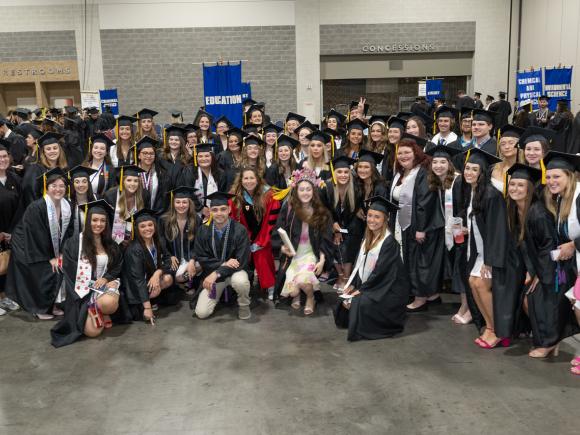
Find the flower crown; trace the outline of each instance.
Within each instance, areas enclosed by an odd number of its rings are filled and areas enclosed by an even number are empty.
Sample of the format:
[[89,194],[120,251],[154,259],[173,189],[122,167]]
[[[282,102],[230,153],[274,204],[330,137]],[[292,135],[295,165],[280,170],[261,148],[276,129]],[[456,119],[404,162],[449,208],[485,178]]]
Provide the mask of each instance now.
[[304,168],[302,169],[293,171],[291,178],[291,187],[293,188],[297,186],[300,182],[305,181],[310,182],[313,186],[318,187],[324,182],[318,177],[314,171],[308,168]]

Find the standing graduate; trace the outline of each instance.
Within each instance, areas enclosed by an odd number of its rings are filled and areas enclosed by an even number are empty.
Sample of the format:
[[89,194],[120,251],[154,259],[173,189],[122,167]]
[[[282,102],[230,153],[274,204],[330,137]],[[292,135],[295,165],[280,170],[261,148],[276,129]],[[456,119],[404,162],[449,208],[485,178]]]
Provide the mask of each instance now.
[[406,319],[406,305],[409,296],[408,287],[408,276],[400,255],[400,247],[389,229],[389,215],[397,211],[397,206],[381,196],[371,197],[367,218],[365,236],[360,248],[354,269],[347,283],[344,294],[352,299],[339,299],[339,303],[335,311],[335,322],[338,327],[348,328],[348,341],[354,341],[364,339],[378,339],[390,337],[403,331]]
[[498,144],[498,157],[503,160],[493,166],[490,179],[493,186],[505,195],[507,187],[505,184],[505,180],[508,169],[512,167],[518,160],[519,154],[519,149],[517,145],[524,130],[518,127],[510,125],[506,125],[501,131],[501,137]]
[[453,108],[442,105],[435,111],[437,129],[438,131],[433,137],[431,141],[437,145],[448,145],[458,140],[458,138],[454,131],[458,110]]
[[211,131],[211,127],[213,123],[213,116],[204,110],[200,109],[197,113],[193,122],[194,125],[198,127],[197,134],[199,144],[212,144],[212,150],[216,156],[222,151],[221,140]]
[[345,138],[344,136],[345,132],[344,128],[344,124],[346,120],[346,116],[342,114],[334,109],[331,109],[328,113],[324,119],[323,125],[325,126],[325,129],[331,130],[335,133],[334,137],[334,141],[336,149],[340,149]]
[[169,174],[175,165],[179,169],[187,164],[189,157],[185,145],[185,140],[186,130],[179,126],[169,126],[163,130],[164,141],[161,148],[159,149],[157,158],[161,167]]
[[332,173],[329,164],[329,156],[325,148],[326,143],[330,143],[331,139],[329,135],[319,130],[317,130],[307,136],[310,141],[308,157],[302,162],[301,161],[299,167],[309,169],[315,172],[318,177],[322,180],[325,181],[332,177]]
[[243,142],[247,134],[242,130],[236,127],[233,127],[226,132],[227,140],[227,148],[218,155],[218,166],[225,176],[226,182],[225,187],[225,191],[229,191],[242,165],[242,148]]
[[244,140],[242,150],[242,167],[254,167],[261,175],[265,174],[266,168],[265,152],[264,151],[265,143],[257,133],[250,133]]
[[292,112],[289,112],[286,117],[284,125],[284,134],[285,134],[295,139],[298,139],[298,135],[296,131],[295,131],[300,125],[306,121],[306,117]]
[[93,338],[99,336],[104,330],[112,327],[111,315],[117,310],[119,301],[120,274],[122,269],[123,258],[120,247],[111,239],[110,224],[113,209],[105,200],[98,200],[87,204],[86,222],[83,232],[68,239],[63,248],[63,276],[66,293],[64,308],[64,318],[51,329],[52,345],[58,347],[71,344],[84,335]]
[[121,278],[122,282],[122,296],[128,307],[128,314],[131,320],[142,320],[154,324],[155,319],[154,312],[157,308],[157,303],[171,305],[177,303],[176,292],[171,291],[173,280],[170,257],[160,240],[157,221],[153,210],[143,209],[134,214],[128,220],[133,226],[133,239],[125,251]]
[[86,205],[98,199],[93,193],[90,181],[90,177],[97,172],[96,170],[79,165],[72,169],[68,172],[69,186],[69,198],[71,203],[72,217],[72,224],[73,230],[72,235],[77,235],[83,231],[86,212]]
[[[137,155],[136,159],[137,165],[144,171],[139,174],[144,192],[148,192],[150,201],[146,204],[146,208],[153,210],[159,215],[166,209],[167,203],[166,193],[171,190],[172,179],[157,159],[156,152],[159,142],[147,136],[145,136],[135,144]],[[173,181],[176,182],[177,177],[173,177]]]
[[98,199],[102,198],[107,190],[116,185],[116,171],[109,157],[109,148],[114,145],[113,141],[106,135],[102,133],[97,133],[90,138],[89,145],[89,151],[87,160],[82,164],[87,167],[95,170],[90,175],[90,180],[92,191]]
[[135,142],[134,136],[133,125],[138,119],[124,115],[120,115],[116,121],[115,133],[116,143],[110,147],[109,154],[112,164],[116,168],[126,165],[133,164],[134,155],[131,150]]
[[60,265],[61,249],[65,240],[71,235],[71,208],[65,197],[68,180],[61,168],[54,168],[41,175],[40,183],[46,186],[45,196],[31,203],[24,213],[23,218],[16,227],[11,237],[12,249],[6,286],[6,294],[28,312],[43,320],[49,320],[63,313],[56,306],[61,281],[60,276],[61,272]]
[[339,156],[343,155],[350,158],[357,159],[365,144],[364,131],[368,126],[365,122],[360,119],[356,118],[346,124],[347,130],[345,143],[341,147],[338,153]]
[[528,127],[522,134],[518,143],[518,147],[523,150],[524,160],[525,163],[530,166],[537,169],[542,169],[542,165],[545,167],[543,160],[550,150],[554,132],[550,130],[538,127]]
[[[263,135],[263,139],[265,144],[265,148],[264,152],[265,158],[266,168],[268,168],[272,165],[278,136],[284,129],[274,124],[270,123],[262,129]],[[264,175],[263,173],[260,175]]]
[[277,146],[275,150],[273,164],[266,170],[265,177],[265,181],[272,187],[280,190],[287,189],[290,184],[290,179],[294,170],[298,167],[293,156],[293,150],[299,145],[299,141],[287,135],[283,134],[278,137]]
[[389,116],[387,115],[372,115],[369,121],[369,132],[365,148],[371,151],[383,154],[388,142],[388,129],[387,124]]
[[388,141],[383,154],[383,159],[380,173],[384,180],[390,185],[393,178],[398,144],[401,140],[406,130],[406,121],[401,118],[392,116],[388,121],[388,128],[387,135]]
[[228,143],[227,135],[227,131],[234,127],[230,120],[225,116],[220,116],[215,122],[214,124],[216,132],[215,134],[218,140],[217,141],[218,144],[221,144],[220,154],[227,149]]
[[295,147],[293,153],[296,163],[302,162],[308,155],[308,148],[310,141],[308,137],[311,133],[318,129],[318,126],[309,122],[310,121],[306,120],[298,126],[293,133],[299,141],[299,145]]
[[155,123],[154,118],[159,113],[155,111],[150,109],[144,108],[132,116],[137,119],[137,130],[135,136],[135,141],[140,141],[145,135],[156,141],[160,141],[161,135],[161,130],[160,126]]
[[473,109],[472,126],[472,134],[474,141],[471,147],[465,149],[475,148],[480,149],[492,155],[497,155],[497,143],[493,135],[494,121],[495,113],[493,112],[481,109]]

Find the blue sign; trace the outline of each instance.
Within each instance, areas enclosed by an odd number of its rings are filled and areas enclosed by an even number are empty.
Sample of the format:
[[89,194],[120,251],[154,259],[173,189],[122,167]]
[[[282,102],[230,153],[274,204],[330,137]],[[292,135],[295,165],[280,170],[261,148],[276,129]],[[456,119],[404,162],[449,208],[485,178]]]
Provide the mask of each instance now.
[[242,85],[242,101],[244,101],[252,97],[251,87],[251,83],[249,82],[243,82]]
[[429,103],[433,103],[435,99],[440,98],[443,93],[443,80],[436,79],[434,80],[426,80],[426,98]]
[[571,90],[572,68],[555,68],[549,69],[545,68],[545,74],[544,93],[550,98],[549,105],[550,110],[555,111],[557,104],[557,100],[562,99],[566,99],[571,100]]
[[228,65],[203,66],[204,88],[204,100],[205,110],[209,113],[216,119],[222,116],[226,116],[236,127],[242,127],[242,104],[244,87],[241,78],[241,63],[234,65],[226,64]]
[[100,98],[101,109],[101,113],[104,113],[106,108],[108,107],[113,115],[117,116],[119,115],[118,100],[118,96],[117,89],[108,89],[104,90],[99,90]]
[[539,106],[538,99],[542,94],[542,70],[536,70],[534,71],[527,71],[517,72],[516,81],[516,90],[518,101],[520,105],[531,102],[534,110],[537,110]]

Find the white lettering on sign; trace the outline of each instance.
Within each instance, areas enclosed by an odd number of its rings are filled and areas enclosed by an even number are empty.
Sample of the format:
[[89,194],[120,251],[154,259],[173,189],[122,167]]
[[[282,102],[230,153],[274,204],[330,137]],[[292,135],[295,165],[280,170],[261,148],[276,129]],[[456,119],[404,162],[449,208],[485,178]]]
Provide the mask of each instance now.
[[363,53],[387,53],[410,52],[427,52],[435,50],[435,43],[423,42],[421,43],[397,43],[381,45],[375,44],[369,44],[363,45],[361,49]]
[[228,95],[226,96],[211,96],[205,97],[205,105],[219,105],[242,104],[242,95]]

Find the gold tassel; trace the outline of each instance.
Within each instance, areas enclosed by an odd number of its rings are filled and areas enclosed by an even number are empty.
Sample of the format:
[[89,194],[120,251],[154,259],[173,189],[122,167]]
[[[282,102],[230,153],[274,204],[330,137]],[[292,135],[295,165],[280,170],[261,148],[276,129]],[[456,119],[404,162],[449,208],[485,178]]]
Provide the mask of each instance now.
[[433,114],[433,119],[432,134],[435,135],[437,130],[436,115],[435,111]]
[[46,174],[47,173],[43,174],[43,197],[47,196],[46,195],[47,189],[47,179]]
[[119,123],[117,118],[115,128],[115,136],[118,142],[119,138]]
[[275,145],[273,158],[275,161],[278,160],[278,136],[276,135]]
[[507,195],[507,191],[508,179],[508,175],[507,170],[504,174],[504,178],[503,193],[504,199]]
[[333,164],[331,160],[329,164],[330,168],[332,181],[335,186],[337,183],[336,179]]
[[86,228],[87,219],[88,211],[88,204],[85,204],[84,207],[85,214],[84,219],[83,230],[87,229]]
[[67,174],[69,181],[67,188],[68,192],[68,197],[70,201],[71,198],[71,181],[70,170]]
[[212,221],[212,217],[213,217],[210,211],[210,215],[206,223],[205,224],[206,226],[210,226]]
[[166,146],[167,136],[167,132],[166,128],[163,128],[163,144],[164,148]]
[[273,187],[272,189],[273,193],[272,197],[276,200],[281,201],[283,201],[290,192],[292,188],[290,187],[285,188],[287,189],[278,189],[280,188]]
[[132,213],[131,218],[131,240],[135,239],[134,238],[135,228],[134,220],[134,216]]
[[546,184],[546,168],[544,163],[544,159],[541,159],[540,162],[540,166],[542,174],[541,177],[541,184],[544,185]]
[[470,148],[467,152],[465,162],[466,164],[469,159],[471,151],[471,150]]
[[498,128],[497,140],[496,147],[496,155],[500,156],[500,150],[499,152],[500,147],[499,145],[501,137],[501,128]]
[[124,169],[121,165],[120,176],[120,181],[119,188],[119,192],[122,192],[123,184],[123,171]]
[[286,121],[284,124],[284,134],[287,134],[287,130]]
[[197,144],[194,144],[193,149],[193,154],[194,166],[196,167],[198,166],[197,159]]
[[137,165],[137,148],[136,143],[135,141],[133,146],[134,160],[134,164]]
[[331,135],[331,157],[334,158],[335,150],[335,144],[334,135]]
[[171,207],[173,207],[174,199],[174,194],[172,190],[170,193],[170,201]]

